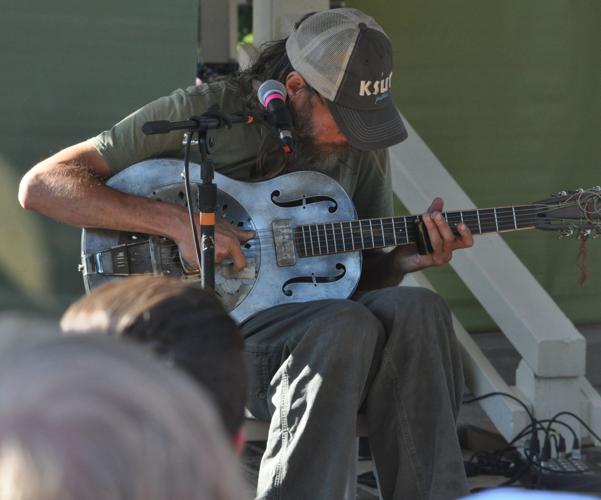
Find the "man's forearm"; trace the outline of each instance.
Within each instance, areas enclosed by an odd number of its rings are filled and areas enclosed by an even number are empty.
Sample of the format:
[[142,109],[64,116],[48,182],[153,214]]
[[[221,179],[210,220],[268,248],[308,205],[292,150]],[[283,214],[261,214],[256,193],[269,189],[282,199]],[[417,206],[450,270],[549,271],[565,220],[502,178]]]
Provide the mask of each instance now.
[[33,170],[26,175],[21,184],[19,195],[20,202],[25,208],[33,210],[66,224],[78,227],[106,228],[123,231],[163,235],[175,239],[179,234],[186,219],[184,210],[174,205],[120,192],[105,186],[103,180],[84,166],[64,163],[56,165],[50,170]]

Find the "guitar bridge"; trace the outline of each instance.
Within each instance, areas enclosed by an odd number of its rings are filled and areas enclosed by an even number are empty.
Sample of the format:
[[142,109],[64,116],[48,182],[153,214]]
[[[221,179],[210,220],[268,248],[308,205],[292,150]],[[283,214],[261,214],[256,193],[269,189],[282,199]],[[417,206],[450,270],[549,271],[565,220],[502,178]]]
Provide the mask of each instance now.
[[289,219],[282,219],[272,221],[272,230],[274,238],[274,243],[277,265],[281,267],[287,267],[295,265],[296,261],[296,255],[294,241],[294,236],[292,226],[292,221]]
[[135,274],[145,274],[143,269],[145,261],[152,260],[149,251],[149,241],[121,244],[95,253],[82,255],[82,264],[80,268],[84,275],[94,274],[98,274],[106,276],[119,276],[123,277]]

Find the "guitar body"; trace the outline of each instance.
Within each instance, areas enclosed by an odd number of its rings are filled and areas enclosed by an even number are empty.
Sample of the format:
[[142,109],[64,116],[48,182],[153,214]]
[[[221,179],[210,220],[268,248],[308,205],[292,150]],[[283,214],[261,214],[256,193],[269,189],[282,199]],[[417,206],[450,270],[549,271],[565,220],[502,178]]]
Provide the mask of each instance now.
[[[305,171],[287,174],[264,182],[246,183],[215,174],[218,191],[217,217],[241,229],[255,231],[257,236],[242,245],[248,267],[236,274],[231,262],[225,261],[217,265],[215,271],[216,293],[236,321],[241,322],[259,311],[281,304],[336,298],[348,298],[354,291],[360,278],[363,250],[401,246],[413,243],[426,252],[429,242],[419,215],[357,220],[354,205],[345,190],[329,176],[317,172]],[[590,188],[559,192],[544,200],[528,204],[442,213],[446,221],[458,237],[457,224],[466,224],[473,234],[495,233],[535,228],[559,231],[564,235],[585,238],[601,235],[601,186]],[[199,281],[198,274],[185,274],[175,242],[163,237],[100,229],[84,229],[82,235],[82,271],[86,291],[111,280],[139,274],[168,275],[191,281]],[[183,161],[161,159],[140,162],[109,178],[107,185],[117,190],[166,202],[185,205],[185,193],[182,179]],[[191,164],[190,178],[194,211],[197,211],[201,167]]]
[[[356,212],[352,201],[342,187],[331,178],[321,173],[305,171],[287,174],[267,181],[252,183],[240,182],[216,173],[214,178],[218,188],[217,217],[241,229],[256,231],[257,237],[242,246],[249,267],[235,274],[230,261],[216,266],[216,292],[235,320],[241,322],[257,312],[276,305],[314,300],[349,297],[356,288],[361,272],[361,251],[301,258],[290,244],[294,239],[294,227],[316,221],[334,223],[356,219]],[[162,237],[99,229],[84,229],[82,235],[82,270],[86,292],[111,280],[139,274],[159,274],[175,276],[185,280],[198,281],[198,275],[186,275],[183,271],[177,248],[172,241]],[[182,178],[183,161],[159,159],[143,161],[128,168],[110,178],[107,185],[117,190],[166,202],[186,205]],[[201,183],[199,165],[190,164],[190,180],[193,187]],[[193,198],[196,204],[196,189],[193,189]]]

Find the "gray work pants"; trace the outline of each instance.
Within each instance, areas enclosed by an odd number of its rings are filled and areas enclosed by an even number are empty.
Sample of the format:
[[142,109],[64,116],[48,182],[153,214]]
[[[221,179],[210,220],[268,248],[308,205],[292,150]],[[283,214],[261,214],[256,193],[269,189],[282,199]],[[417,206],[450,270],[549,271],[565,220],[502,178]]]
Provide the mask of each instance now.
[[242,325],[250,381],[248,410],[258,419],[270,421],[269,437],[260,468],[257,498],[292,500],[333,500],[343,498],[349,470],[356,459],[356,423],[358,410],[367,414],[370,442],[384,499],[452,499],[467,493],[467,484],[456,429],[456,423],[462,395],[463,381],[459,347],[454,335],[449,311],[443,299],[424,288],[396,287],[368,292],[356,300],[328,300],[278,306],[262,312]]

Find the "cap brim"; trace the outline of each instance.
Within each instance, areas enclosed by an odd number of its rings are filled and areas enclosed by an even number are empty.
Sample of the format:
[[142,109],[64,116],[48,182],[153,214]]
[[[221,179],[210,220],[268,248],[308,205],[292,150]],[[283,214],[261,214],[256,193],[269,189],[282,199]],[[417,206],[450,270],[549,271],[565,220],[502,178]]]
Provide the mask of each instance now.
[[360,111],[326,100],[330,111],[340,130],[353,147],[360,150],[367,150],[382,149],[401,142],[406,139],[408,135],[399,113],[391,99],[388,105],[376,110]]

